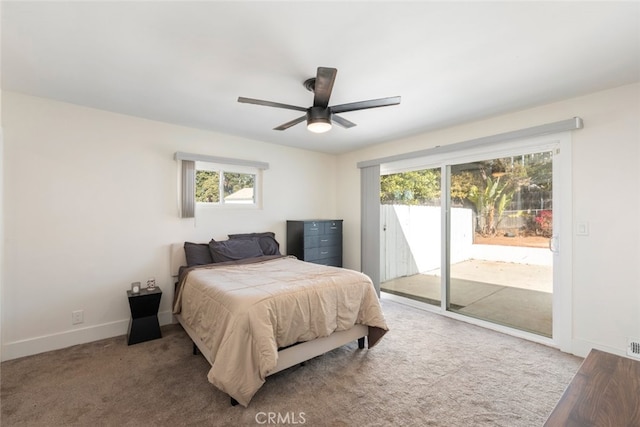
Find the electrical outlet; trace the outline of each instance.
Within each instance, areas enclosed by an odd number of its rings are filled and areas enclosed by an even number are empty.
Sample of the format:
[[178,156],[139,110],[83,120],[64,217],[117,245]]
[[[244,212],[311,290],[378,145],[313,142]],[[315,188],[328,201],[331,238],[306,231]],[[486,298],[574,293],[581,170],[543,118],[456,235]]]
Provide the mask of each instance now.
[[84,322],[84,311],[82,310],[77,310],[72,312],[72,324],[80,324]]

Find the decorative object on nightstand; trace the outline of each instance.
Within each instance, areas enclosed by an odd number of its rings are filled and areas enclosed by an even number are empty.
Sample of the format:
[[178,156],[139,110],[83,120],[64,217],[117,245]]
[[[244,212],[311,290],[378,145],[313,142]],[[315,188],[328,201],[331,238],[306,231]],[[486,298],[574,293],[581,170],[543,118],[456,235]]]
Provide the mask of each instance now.
[[342,230],[343,220],[287,220],[287,254],[296,256],[300,260],[331,266],[342,267]]
[[138,294],[134,294],[131,290],[127,291],[128,298],[131,314],[127,336],[129,345],[160,338],[162,337],[157,315],[160,303],[162,292],[158,286],[151,289],[140,289]]
[[147,279],[147,289],[151,291],[154,290],[155,290],[156,285],[155,278],[152,277]]
[[133,282],[131,285],[131,294],[135,295],[139,294],[141,287],[141,286],[140,282]]

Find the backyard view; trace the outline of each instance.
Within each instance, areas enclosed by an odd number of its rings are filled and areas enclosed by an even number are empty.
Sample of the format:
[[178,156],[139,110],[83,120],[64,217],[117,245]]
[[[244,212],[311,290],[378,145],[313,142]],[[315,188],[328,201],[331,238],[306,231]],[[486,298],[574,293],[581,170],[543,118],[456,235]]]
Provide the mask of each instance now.
[[440,167],[390,174],[381,176],[381,205],[383,266],[381,290],[438,306],[442,303],[441,281],[442,273],[442,241],[446,239],[449,252],[447,268],[449,273],[447,310],[551,337],[551,318],[553,259],[549,244],[553,232],[552,179],[552,153],[548,151],[451,165],[445,169],[450,182],[447,200],[449,204],[448,231],[444,237],[441,232],[442,174]]
[[221,199],[224,203],[248,203],[254,201],[254,197],[255,175],[244,173],[235,173],[217,170],[197,170],[195,177],[195,200],[199,203],[220,203]]

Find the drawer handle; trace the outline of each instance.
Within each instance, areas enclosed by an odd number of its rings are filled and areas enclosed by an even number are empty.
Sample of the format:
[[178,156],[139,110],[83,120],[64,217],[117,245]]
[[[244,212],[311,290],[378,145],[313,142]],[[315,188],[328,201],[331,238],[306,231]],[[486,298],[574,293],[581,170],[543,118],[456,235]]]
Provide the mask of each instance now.
[[329,253],[328,251],[327,251],[322,252],[321,250],[321,254],[324,255],[325,255]]
[[330,240],[326,239],[321,239],[321,242],[327,242]]
[[311,231],[317,231],[318,230],[317,226],[316,228],[310,228]]

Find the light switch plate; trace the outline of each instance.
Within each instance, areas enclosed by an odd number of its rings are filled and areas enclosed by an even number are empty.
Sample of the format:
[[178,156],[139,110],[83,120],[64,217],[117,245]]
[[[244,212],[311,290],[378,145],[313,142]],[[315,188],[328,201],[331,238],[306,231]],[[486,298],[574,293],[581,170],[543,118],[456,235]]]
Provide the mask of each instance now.
[[589,223],[587,222],[578,222],[576,225],[576,235],[584,236],[588,236],[589,234]]

